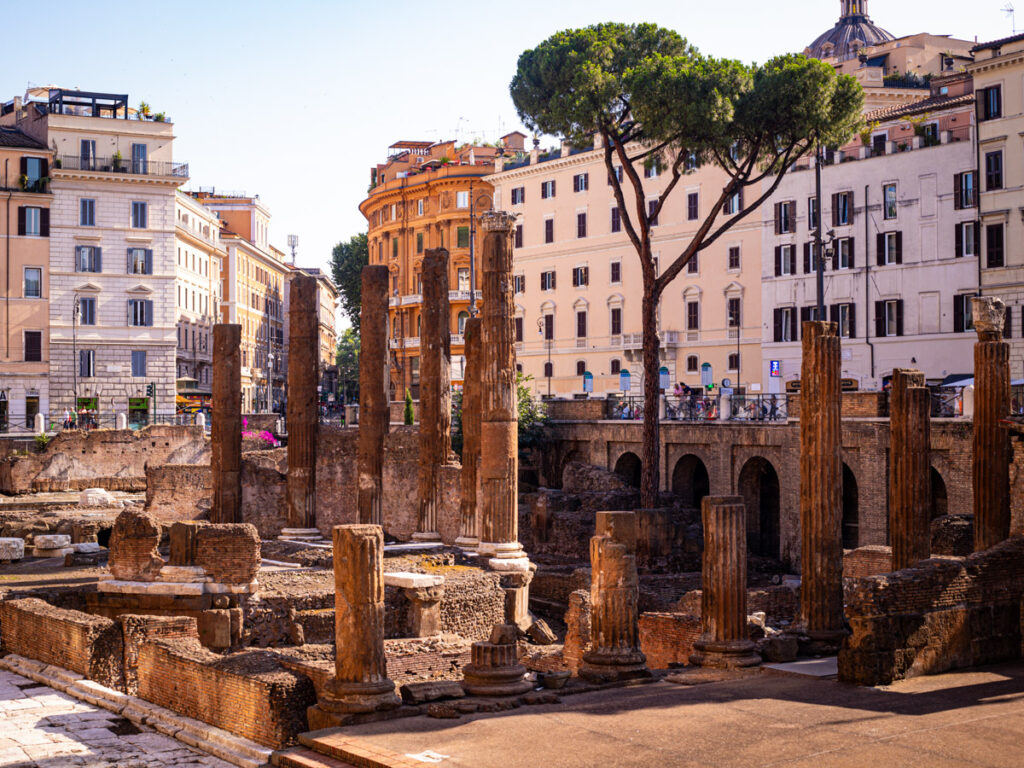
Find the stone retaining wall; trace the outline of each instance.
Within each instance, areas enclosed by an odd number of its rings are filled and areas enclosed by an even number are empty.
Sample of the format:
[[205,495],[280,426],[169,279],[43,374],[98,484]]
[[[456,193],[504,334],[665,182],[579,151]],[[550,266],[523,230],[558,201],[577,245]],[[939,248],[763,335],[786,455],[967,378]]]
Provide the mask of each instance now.
[[891,572],[892,568],[892,552],[890,546],[864,546],[857,549],[843,551],[843,578],[863,578]]
[[688,665],[694,642],[701,636],[701,620],[699,615],[672,613],[650,612],[641,615],[639,621],[639,637],[641,649],[647,658],[647,666],[652,669],[665,669],[674,664]]

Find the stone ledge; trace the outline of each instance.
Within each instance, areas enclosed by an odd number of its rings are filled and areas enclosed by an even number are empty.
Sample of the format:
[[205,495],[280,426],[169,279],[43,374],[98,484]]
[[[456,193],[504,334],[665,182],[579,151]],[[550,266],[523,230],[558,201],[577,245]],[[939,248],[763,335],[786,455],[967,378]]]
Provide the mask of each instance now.
[[125,581],[113,579],[101,579],[97,584],[97,591],[103,593],[152,595],[199,596],[205,594],[256,594],[259,582],[255,580],[247,584],[228,584],[213,582],[174,582],[154,581],[150,582],[134,581]]
[[384,585],[404,588],[427,588],[443,585],[445,580],[443,576],[408,572],[384,572]]

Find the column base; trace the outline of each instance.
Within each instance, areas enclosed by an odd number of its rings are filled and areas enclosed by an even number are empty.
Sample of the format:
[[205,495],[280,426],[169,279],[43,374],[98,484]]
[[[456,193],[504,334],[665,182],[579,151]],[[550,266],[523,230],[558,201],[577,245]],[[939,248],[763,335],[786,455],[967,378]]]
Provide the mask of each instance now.
[[522,572],[530,570],[530,562],[526,553],[518,542],[502,543],[486,542],[480,541],[478,548],[479,555],[489,556],[488,565],[492,570],[507,572],[518,571]]
[[306,542],[323,542],[325,540],[318,528],[283,528],[280,534],[277,539],[283,541]]
[[339,714],[352,714],[376,712],[398,708],[401,704],[401,699],[395,692],[395,684],[389,679],[367,683],[353,683],[331,679],[325,686],[317,705],[322,711]]
[[475,553],[478,551],[480,544],[479,538],[475,537],[466,537],[460,536],[455,540],[455,545],[467,551],[470,551]]
[[464,679],[462,686],[465,692],[470,695],[485,696],[517,696],[530,691],[533,687],[532,683],[524,679],[527,670],[522,664],[511,667],[481,668],[471,664],[463,668]]
[[689,658],[690,663],[695,666],[718,669],[735,669],[760,665],[762,661],[761,657],[754,651],[754,643],[748,640],[744,640],[720,642],[699,640],[694,643],[694,651]]
[[429,532],[416,532],[412,534],[412,540],[418,542],[437,543],[441,543],[442,539],[439,533],[435,531]]
[[579,676],[591,682],[600,683],[646,678],[652,675],[646,664],[646,657],[640,650],[632,650],[618,651],[594,651],[584,654],[582,664],[579,670]]

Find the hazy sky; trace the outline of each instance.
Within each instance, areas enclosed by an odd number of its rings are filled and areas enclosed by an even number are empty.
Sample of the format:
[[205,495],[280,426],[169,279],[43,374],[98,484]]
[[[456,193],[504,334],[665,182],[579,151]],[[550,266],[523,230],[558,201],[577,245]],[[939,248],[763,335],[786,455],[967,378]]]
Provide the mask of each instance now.
[[[759,62],[778,52],[799,51],[836,21],[840,9],[837,0],[736,0],[732,2],[572,0],[500,2],[312,1],[220,0],[163,4],[105,0],[97,4],[58,0],[39,4],[0,0],[0,14],[9,44],[0,66],[0,102],[23,93],[27,85],[50,85],[129,94],[133,106],[143,99],[175,120],[175,159],[190,162],[191,185],[258,194],[272,212],[271,241],[283,248],[289,233],[300,235],[299,265],[327,267],[333,244],[366,228],[357,206],[367,193],[370,166],[384,158],[389,144],[400,139],[493,139],[520,126],[507,90],[519,54],[558,30],[605,21],[649,21],[677,30],[704,53]],[[1002,10],[1006,0],[933,0],[927,4],[893,0],[870,0],[871,19],[897,36],[922,32],[985,40],[1011,35],[1011,20]]]

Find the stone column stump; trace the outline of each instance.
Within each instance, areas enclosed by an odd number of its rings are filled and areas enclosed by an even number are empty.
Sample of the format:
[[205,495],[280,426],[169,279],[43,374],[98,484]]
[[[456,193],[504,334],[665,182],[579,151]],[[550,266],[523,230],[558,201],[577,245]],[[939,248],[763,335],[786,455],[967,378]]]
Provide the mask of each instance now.
[[747,631],[747,570],[746,509],[743,497],[705,497],[702,501],[702,515],[705,540],[702,575],[702,635],[694,644],[694,651],[689,661],[696,666],[730,669],[753,666],[761,662]]
[[383,526],[382,499],[382,484],[384,441],[390,427],[390,412],[388,391],[388,267],[381,265],[367,265],[361,272],[362,284],[360,322],[361,344],[359,366],[360,387],[359,428],[357,455],[359,523]]
[[241,433],[242,429],[241,406],[241,356],[240,352],[241,326],[237,324],[215,324],[214,329],[212,396],[211,458],[212,499],[210,519],[213,523],[242,523],[241,504]]
[[930,513],[931,492],[930,459],[930,392],[925,386],[925,375],[918,370],[897,369],[893,371],[890,416],[891,433],[890,444],[890,527],[892,547],[892,569],[897,572],[931,556]]
[[480,318],[472,317],[466,321],[464,331],[465,366],[461,414],[463,439],[459,536],[455,544],[467,550],[476,550],[480,542],[478,515],[479,493],[478,469],[480,461],[481,395],[483,355],[482,344],[482,322]]
[[532,684],[525,679],[526,669],[518,660],[517,628],[513,625],[507,624],[494,626],[489,641],[472,643],[471,652],[471,663],[463,668],[464,679],[462,686],[466,694],[484,696],[518,696],[531,690]]

